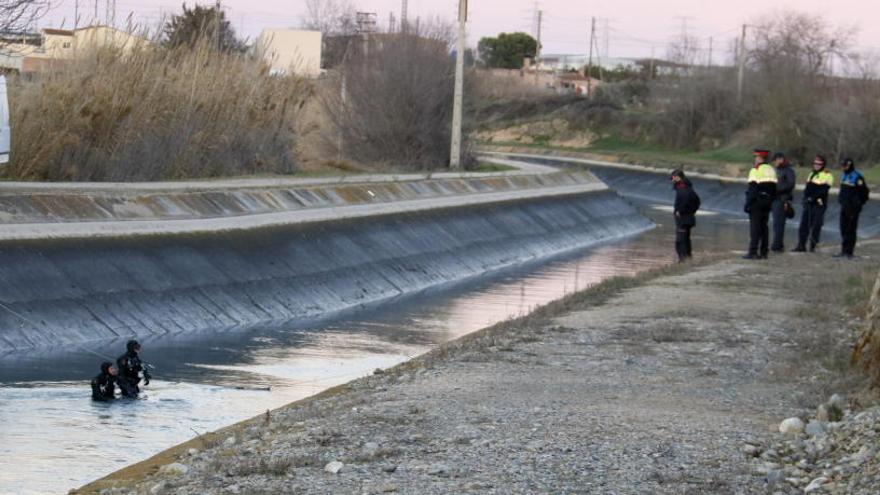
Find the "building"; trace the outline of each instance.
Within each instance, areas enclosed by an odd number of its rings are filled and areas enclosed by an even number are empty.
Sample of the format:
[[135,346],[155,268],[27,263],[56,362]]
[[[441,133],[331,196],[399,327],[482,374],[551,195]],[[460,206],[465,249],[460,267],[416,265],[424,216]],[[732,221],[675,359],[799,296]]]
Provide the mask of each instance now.
[[567,72],[556,75],[554,82],[554,87],[559,94],[573,94],[581,96],[589,96],[591,91],[596,91],[594,90],[604,83],[600,80],[595,78],[590,78],[580,73],[572,72]]
[[[590,61],[590,56],[587,54],[546,54],[541,56],[540,61],[541,70],[569,71],[573,70],[581,72]],[[621,69],[635,71],[641,70],[640,59],[630,58],[598,57],[595,53],[592,58],[592,66],[602,67],[605,70],[617,70]]]
[[113,48],[126,51],[149,45],[149,40],[108,26],[96,25],[73,30],[67,30],[46,28],[37,33],[10,34],[0,35],[0,70],[8,72],[31,73],[43,72],[58,64],[74,58],[76,54],[99,48]]
[[255,49],[270,67],[271,73],[276,75],[293,74],[308,77],[317,77],[321,72],[322,40],[322,33],[318,31],[308,31],[288,29],[264,29],[256,40]]

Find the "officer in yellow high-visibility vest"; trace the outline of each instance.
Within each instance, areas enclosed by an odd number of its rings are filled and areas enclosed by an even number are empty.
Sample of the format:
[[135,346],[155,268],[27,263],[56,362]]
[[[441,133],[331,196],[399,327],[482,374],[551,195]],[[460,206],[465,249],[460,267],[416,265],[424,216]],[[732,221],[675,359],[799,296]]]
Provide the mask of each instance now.
[[745,212],[749,214],[750,226],[750,240],[747,254],[744,259],[762,259],[767,258],[769,249],[769,230],[768,223],[773,201],[776,195],[777,175],[775,168],[766,162],[770,151],[763,149],[754,149],[754,165],[749,174],[748,183],[748,188],[746,192]]
[[820,154],[814,158],[812,171],[807,180],[803,195],[803,208],[799,231],[799,242],[794,252],[814,251],[820,239],[820,235],[828,202],[828,195],[834,181],[832,174],[826,170],[827,159]]

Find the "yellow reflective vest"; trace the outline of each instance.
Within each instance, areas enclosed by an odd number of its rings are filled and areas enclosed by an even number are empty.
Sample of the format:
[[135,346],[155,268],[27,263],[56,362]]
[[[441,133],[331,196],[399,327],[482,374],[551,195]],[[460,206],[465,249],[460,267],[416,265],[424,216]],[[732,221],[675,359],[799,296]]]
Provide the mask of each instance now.
[[812,183],[818,186],[825,186],[832,187],[834,183],[834,178],[832,174],[826,170],[823,170],[816,172],[811,173],[809,177],[807,182],[808,184]]
[[778,180],[776,171],[774,167],[766,163],[765,163],[751,169],[749,175],[748,180],[750,183],[754,182],[760,184],[772,183],[777,184]]

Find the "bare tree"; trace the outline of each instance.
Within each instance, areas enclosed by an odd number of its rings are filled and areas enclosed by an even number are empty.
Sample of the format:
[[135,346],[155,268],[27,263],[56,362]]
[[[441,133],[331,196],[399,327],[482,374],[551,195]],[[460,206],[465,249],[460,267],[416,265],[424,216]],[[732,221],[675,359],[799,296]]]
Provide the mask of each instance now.
[[668,46],[667,55],[669,61],[686,66],[692,66],[696,64],[701,51],[701,46],[699,38],[682,33],[681,35],[672,40]]
[[339,68],[335,87],[323,96],[323,105],[330,122],[326,138],[343,158],[367,164],[382,163],[398,167],[424,169],[445,166],[448,162],[453,89],[454,64],[448,49],[451,39],[446,28],[422,23],[418,29],[414,28],[406,33],[382,34],[358,41],[353,45],[349,56]]
[[755,23],[756,27],[753,31],[756,40],[755,47],[750,55],[759,70],[774,72],[786,71],[790,74],[795,71],[798,75],[831,75],[829,61],[834,57],[846,57],[857,30],[848,26],[830,26],[824,17],[800,12],[784,11]]
[[302,22],[302,28],[321,32],[323,36],[338,36],[351,35],[356,32],[356,8],[350,0],[306,0],[306,12]]
[[782,11],[755,23],[753,48],[748,53],[753,100],[763,117],[763,123],[769,132],[770,145],[787,149],[796,159],[803,160],[811,153],[821,151],[838,159],[849,148],[852,126],[844,116],[850,112],[835,101],[836,96],[831,84],[837,84],[833,62],[846,60],[856,29],[843,26],[831,26],[822,16],[790,11]]
[[50,0],[0,0],[0,32],[20,32],[25,31],[31,27],[34,21],[42,17],[51,8],[51,4]]

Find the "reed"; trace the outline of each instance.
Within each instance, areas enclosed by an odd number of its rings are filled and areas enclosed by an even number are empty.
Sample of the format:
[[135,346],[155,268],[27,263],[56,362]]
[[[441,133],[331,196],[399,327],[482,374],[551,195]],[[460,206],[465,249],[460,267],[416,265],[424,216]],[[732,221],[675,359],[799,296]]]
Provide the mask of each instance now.
[[13,129],[12,160],[1,172],[9,179],[55,181],[148,181],[262,174],[289,174],[296,170],[297,115],[312,92],[311,83],[300,78],[271,76],[257,56],[219,52],[207,41],[191,47],[166,48],[153,45],[129,50],[105,49],[89,50],[43,74],[13,77],[10,81],[10,112]]

